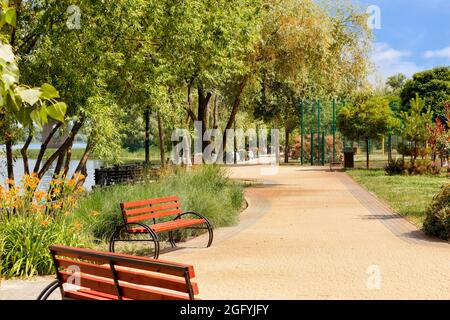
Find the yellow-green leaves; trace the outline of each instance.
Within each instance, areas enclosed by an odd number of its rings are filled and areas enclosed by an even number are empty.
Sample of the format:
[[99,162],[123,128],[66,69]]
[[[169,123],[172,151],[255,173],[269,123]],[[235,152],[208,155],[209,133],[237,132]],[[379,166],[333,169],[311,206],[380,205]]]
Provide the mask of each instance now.
[[67,105],[63,102],[58,102],[51,105],[46,108],[47,114],[52,118],[61,122],[64,122],[65,115],[67,111]]
[[18,87],[16,91],[22,100],[23,101],[32,106],[36,104],[40,99],[42,92],[37,88],[26,89],[21,87]]
[[4,108],[7,112],[14,116],[17,121],[24,127],[32,125],[33,123],[39,127],[49,122],[49,117],[58,121],[63,122],[67,111],[67,107],[65,103],[54,100],[59,98],[59,93],[52,85],[45,83],[40,87],[29,87],[19,84],[19,72],[14,53],[10,45],[0,43],[0,108]]
[[51,85],[47,83],[44,83],[40,88],[42,93],[41,97],[45,99],[52,99],[59,98],[59,94],[57,90]]
[[15,7],[9,7],[9,1],[3,0],[1,4],[2,4],[2,10],[0,13],[0,28],[4,26],[6,24],[8,24],[14,27],[16,26],[16,22],[17,16],[16,12]]
[[14,63],[15,57],[12,49],[10,45],[4,44],[0,44],[0,59],[4,60],[4,63]]

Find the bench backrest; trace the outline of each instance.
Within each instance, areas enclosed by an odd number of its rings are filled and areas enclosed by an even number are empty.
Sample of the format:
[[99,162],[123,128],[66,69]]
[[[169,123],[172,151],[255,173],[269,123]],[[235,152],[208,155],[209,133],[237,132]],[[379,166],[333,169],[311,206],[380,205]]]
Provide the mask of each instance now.
[[[193,300],[198,291],[198,286],[190,280],[195,277],[193,266],[141,257],[110,253],[87,249],[82,249],[56,245],[52,245],[50,249],[55,266],[63,297],[73,299],[88,299],[93,297],[104,297],[105,299],[132,300]],[[71,290],[64,289],[64,283],[75,285],[77,289]]]
[[123,218],[125,223],[139,222],[147,220],[156,219],[169,216],[177,215],[181,215],[181,205],[178,197],[174,196],[163,198],[158,198],[134,202],[122,203],[121,207]]

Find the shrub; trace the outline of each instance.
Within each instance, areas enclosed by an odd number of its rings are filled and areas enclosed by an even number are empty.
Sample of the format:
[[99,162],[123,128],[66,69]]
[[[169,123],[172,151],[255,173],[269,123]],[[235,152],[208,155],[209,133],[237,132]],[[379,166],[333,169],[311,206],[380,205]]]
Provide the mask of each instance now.
[[417,160],[413,162],[408,162],[402,159],[397,159],[396,161],[392,161],[385,166],[385,170],[388,175],[401,175],[399,174],[408,175],[440,175],[441,171],[440,167],[436,165],[436,164],[429,160]]
[[405,161],[401,159],[397,159],[396,161],[391,161],[385,166],[385,170],[387,174],[391,176],[394,175],[398,175],[402,174],[404,169],[405,163]]
[[196,211],[206,216],[216,227],[233,225],[237,220],[238,214],[244,200],[242,184],[228,179],[225,169],[215,166],[208,166],[204,165],[188,171],[183,168],[177,168],[164,173],[157,182],[148,182],[132,185],[120,185],[93,191],[79,201],[79,207],[73,216],[80,221],[86,229],[90,230],[94,237],[100,240],[108,240],[117,227],[123,223],[120,208],[120,203],[174,195],[180,197],[183,211]]
[[435,236],[445,240],[450,240],[450,184],[445,184],[442,188],[440,192],[435,196],[431,205],[427,209],[426,214],[426,218],[424,224],[424,229],[425,233],[431,236]]

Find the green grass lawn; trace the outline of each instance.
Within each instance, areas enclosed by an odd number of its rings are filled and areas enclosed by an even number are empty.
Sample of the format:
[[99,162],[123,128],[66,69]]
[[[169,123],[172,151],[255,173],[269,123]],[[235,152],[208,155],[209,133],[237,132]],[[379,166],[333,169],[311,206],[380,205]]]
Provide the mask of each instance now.
[[425,209],[431,202],[435,194],[437,194],[443,184],[450,182],[448,178],[444,175],[435,177],[436,176],[390,176],[386,175],[384,169],[353,169],[346,172],[359,183],[375,194],[381,199],[388,203],[392,209],[412,222],[421,228],[425,217]]

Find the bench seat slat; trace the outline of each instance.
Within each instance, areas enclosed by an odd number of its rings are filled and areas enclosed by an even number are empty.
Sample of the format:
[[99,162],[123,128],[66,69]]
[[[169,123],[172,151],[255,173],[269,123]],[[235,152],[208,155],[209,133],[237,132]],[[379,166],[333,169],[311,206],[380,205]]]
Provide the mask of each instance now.
[[[82,290],[68,290],[64,292],[65,294],[65,298],[73,299],[78,300],[118,300],[118,296],[111,295],[96,291],[92,290],[80,289]],[[126,300],[130,300],[128,299],[123,299]]]
[[[167,221],[169,222],[160,223],[152,225],[149,225],[150,228],[157,233],[174,230],[182,228],[184,228],[205,223],[205,219],[177,219],[179,220]],[[147,233],[147,230],[144,228],[138,227],[136,228],[130,228],[127,232],[134,233]]]
[[[188,273],[190,278],[194,278],[195,274],[193,266],[189,265],[144,257],[140,257],[123,254],[107,253],[90,249],[81,249],[57,245],[52,245],[50,249],[53,255],[57,256],[83,260],[87,260],[103,264],[109,264],[110,260],[114,260],[116,266],[120,266],[161,273],[181,277],[185,277],[185,270],[187,267]],[[126,261],[122,261],[121,258],[131,259]],[[177,267],[178,268],[172,268],[166,265]]]
[[[189,300],[188,296],[184,296],[157,290],[149,289],[119,281],[119,285],[122,293],[123,298],[127,298],[135,300]],[[79,285],[85,288],[111,295],[117,294],[116,288],[112,279],[101,278],[81,273],[79,279]],[[74,276],[72,273],[61,271],[58,273],[65,283]]]
[[[173,278],[163,277],[156,274],[136,269],[117,266],[115,269],[119,280],[131,283],[135,283],[140,285],[155,286],[185,293],[189,293],[189,289],[185,281],[178,278]],[[76,266],[83,273],[106,278],[112,279],[112,272],[109,265],[98,265],[79,261],[57,258],[58,263],[60,267],[67,269],[72,266]],[[198,287],[196,283],[192,283],[194,294],[198,294]]]

